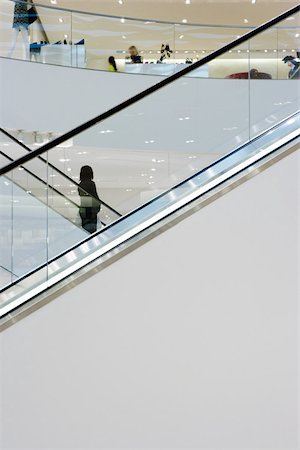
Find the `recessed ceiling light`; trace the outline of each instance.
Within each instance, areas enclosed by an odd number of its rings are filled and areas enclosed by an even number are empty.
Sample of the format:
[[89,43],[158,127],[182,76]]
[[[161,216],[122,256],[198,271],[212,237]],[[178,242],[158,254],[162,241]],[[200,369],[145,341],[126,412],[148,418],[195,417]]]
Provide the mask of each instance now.
[[126,39],[126,36],[124,35],[123,34],[122,39]]
[[53,4],[57,4],[57,0],[50,0],[50,3]]
[[249,22],[248,19],[245,18],[244,21],[244,23],[248,23]]
[[299,38],[300,36],[300,34],[298,32],[296,35],[295,33],[295,38]]
[[125,19],[123,18],[120,19],[121,23],[125,23]]
[[123,0],[118,0],[118,2],[121,6],[123,4]]
[[187,19],[182,19],[182,23],[187,23]]
[[63,23],[63,19],[61,18],[58,19],[60,23]]
[[181,35],[180,34],[179,39],[183,39],[184,35]]
[[253,4],[256,4],[256,0],[251,0],[252,5]]
[[188,5],[192,4],[191,3],[191,0],[185,0],[185,4]]

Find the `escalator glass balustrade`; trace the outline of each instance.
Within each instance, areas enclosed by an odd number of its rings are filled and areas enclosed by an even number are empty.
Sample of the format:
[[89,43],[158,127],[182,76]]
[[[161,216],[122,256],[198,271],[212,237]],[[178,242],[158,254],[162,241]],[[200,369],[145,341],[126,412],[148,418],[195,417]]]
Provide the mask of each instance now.
[[[55,142],[39,149],[39,156],[46,162],[36,164],[36,157],[2,169],[1,186],[5,214],[1,232],[5,246],[5,270],[10,271],[12,283],[1,290],[2,315],[19,305],[93,261],[106,255],[166,217],[262,159],[295,141],[299,134],[299,82],[296,78],[283,80],[252,78],[245,79],[235,78],[210,80],[179,76],[154,90],[146,92],[109,114],[66,135],[68,142],[72,134],[72,145],[64,146]],[[62,176],[70,174],[78,184],[81,167],[86,165],[92,167],[99,196],[115,211],[122,214],[91,236],[84,235],[84,230],[68,220],[68,226],[61,225],[50,206],[52,193],[51,188],[61,188],[53,183],[54,166]],[[278,26],[286,25],[287,14],[282,21],[237,44],[245,50],[249,67],[257,69],[256,50],[265,39],[275,43],[278,38]],[[24,190],[24,182],[20,183],[20,176],[37,171],[45,183],[44,190],[47,194],[42,202]],[[38,225],[31,235],[23,225],[27,221]],[[299,21],[299,12],[292,10],[294,20]],[[225,47],[224,52],[232,51],[236,48],[234,43],[231,48]],[[221,49],[214,61],[224,56]],[[284,47],[286,36],[283,32],[281,39]],[[286,63],[278,57],[278,65]],[[21,260],[22,276],[18,268]],[[61,190],[66,197],[67,190]]]

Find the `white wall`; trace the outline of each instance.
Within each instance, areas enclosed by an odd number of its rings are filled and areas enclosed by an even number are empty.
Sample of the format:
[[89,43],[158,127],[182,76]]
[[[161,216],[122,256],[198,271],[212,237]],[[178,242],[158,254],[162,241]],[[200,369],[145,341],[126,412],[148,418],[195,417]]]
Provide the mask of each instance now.
[[298,296],[299,258],[297,221],[299,210],[299,180],[300,156],[294,154],[162,234],[2,333],[2,449],[9,449],[168,449],[267,449],[296,450],[299,424],[297,417],[297,362]]
[[[66,132],[152,85],[157,83],[163,78],[154,76],[114,73],[54,66],[0,58],[0,93],[1,97],[0,116],[0,125],[5,128],[19,130],[53,132]],[[133,107],[129,111],[143,110],[152,115],[145,124],[141,118],[133,118],[123,113],[104,123],[120,123],[120,131],[123,123],[133,128],[135,133],[139,132],[143,133],[142,143],[147,139],[145,126],[151,124],[155,131],[158,121],[160,133],[163,127],[164,134],[169,140],[171,149],[175,145],[171,140],[174,135],[174,141],[178,142],[176,132],[179,123],[170,122],[176,114],[176,120],[183,115],[197,114],[198,126],[196,131],[194,124],[184,124],[193,126],[192,132],[198,131],[201,135],[208,133],[210,143],[218,136],[225,142],[244,132],[248,135],[249,113],[251,113],[251,125],[266,119],[268,115],[276,115],[275,119],[283,117],[277,112],[284,109],[286,115],[295,110],[297,100],[299,105],[299,92],[294,81],[288,80],[258,80],[250,83],[246,80],[196,79],[190,77],[179,80]],[[136,140],[130,139],[131,144],[136,144]]]
[[32,63],[24,61],[12,60],[0,58],[0,91],[1,97],[0,122],[2,127],[30,130],[66,132],[110,108],[116,105],[160,80],[160,77],[152,76],[143,77],[132,75],[71,68]]

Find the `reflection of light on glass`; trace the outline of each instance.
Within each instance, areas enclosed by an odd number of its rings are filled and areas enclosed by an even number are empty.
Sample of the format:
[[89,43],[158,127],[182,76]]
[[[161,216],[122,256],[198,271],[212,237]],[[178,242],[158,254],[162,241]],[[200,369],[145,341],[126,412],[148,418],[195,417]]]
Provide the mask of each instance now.
[[81,250],[83,254],[84,254],[88,253],[90,249],[88,243],[85,243],[81,245]]
[[106,130],[102,130],[98,133],[103,134],[110,134],[114,132],[113,130],[108,129]]
[[77,259],[76,256],[76,255],[73,251],[71,252],[66,255],[65,255],[68,263],[69,261],[70,263]]
[[192,188],[196,188],[197,186],[197,185],[193,180],[189,180],[188,183]]

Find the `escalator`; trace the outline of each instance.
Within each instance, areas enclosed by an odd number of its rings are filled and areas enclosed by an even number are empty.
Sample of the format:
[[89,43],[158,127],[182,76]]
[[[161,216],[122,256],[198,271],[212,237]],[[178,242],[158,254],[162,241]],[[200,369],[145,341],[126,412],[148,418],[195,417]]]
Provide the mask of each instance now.
[[[282,47],[289,46],[294,34],[285,23],[290,16],[299,17],[299,7],[296,7],[204,58],[198,62],[49,143],[5,165],[0,172],[6,190],[3,194],[6,214],[2,232],[7,265],[14,278],[0,292],[1,318],[5,321],[69,283],[74,282],[91,269],[123,254],[159,231],[161,227],[171,223],[196,205],[201,206],[214,199],[224,191],[232,189],[238,182],[257,173],[276,159],[299,149],[300,132],[299,88],[296,80],[201,80],[184,76],[192,71],[233,51],[244,51],[249,60],[249,68],[253,68],[256,48],[269,39],[282,39]],[[20,179],[20,173],[30,177],[37,173],[53,197],[57,193],[49,181],[56,172],[58,161],[66,161],[75,174],[82,163],[83,149],[85,153],[84,159],[100,172],[111,153],[119,156],[113,161],[115,172],[107,181],[108,204],[113,204],[114,196],[122,197],[121,217],[114,216],[111,222],[91,236],[80,236],[73,246],[66,241],[70,230],[63,231],[59,241],[66,245],[57,249],[53,233],[57,226],[57,219],[49,212],[51,203],[47,195],[37,210],[28,199],[31,194]],[[18,217],[22,217],[32,209],[36,214],[35,220],[40,223],[38,234],[30,236],[32,245],[38,242],[40,255],[39,263],[22,275],[16,274],[14,258],[23,242],[28,243],[28,237],[20,229]],[[43,177],[37,168],[43,157]],[[67,148],[60,145],[71,139],[73,145]],[[195,98],[186,97],[192,86]],[[124,155],[129,158],[124,164]]]

